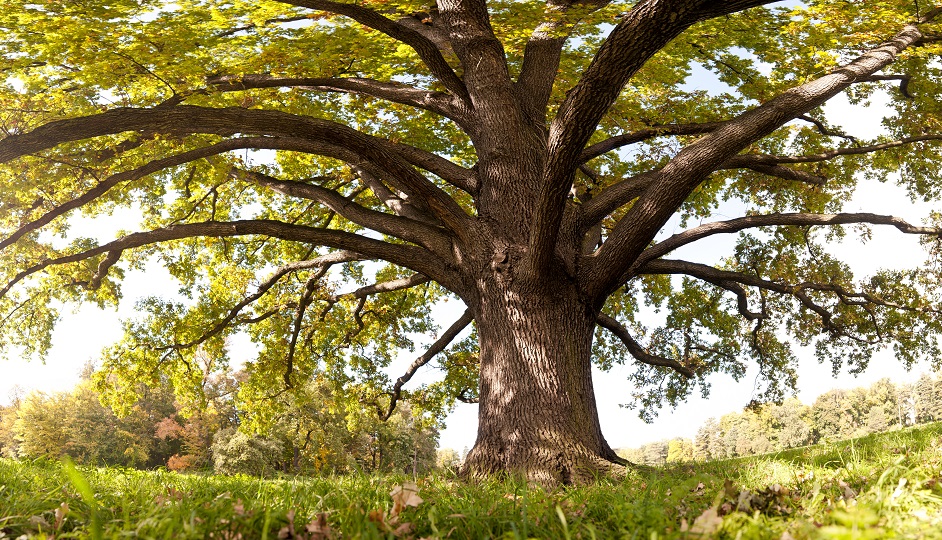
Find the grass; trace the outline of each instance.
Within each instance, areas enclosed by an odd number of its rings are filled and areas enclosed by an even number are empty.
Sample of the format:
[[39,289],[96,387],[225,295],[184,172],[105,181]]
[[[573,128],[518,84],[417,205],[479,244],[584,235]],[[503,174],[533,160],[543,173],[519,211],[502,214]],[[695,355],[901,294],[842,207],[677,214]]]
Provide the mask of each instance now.
[[755,457],[634,472],[622,481],[604,480],[593,485],[547,491],[508,480],[467,485],[443,474],[417,479],[419,502],[399,494],[396,505],[389,492],[413,479],[403,476],[345,476],[341,477],[261,479],[108,468],[72,468],[68,463],[0,461],[0,538],[190,538],[236,540],[242,539],[401,538],[589,538],[668,539],[672,538],[791,539],[942,538],[942,423],[928,426]]

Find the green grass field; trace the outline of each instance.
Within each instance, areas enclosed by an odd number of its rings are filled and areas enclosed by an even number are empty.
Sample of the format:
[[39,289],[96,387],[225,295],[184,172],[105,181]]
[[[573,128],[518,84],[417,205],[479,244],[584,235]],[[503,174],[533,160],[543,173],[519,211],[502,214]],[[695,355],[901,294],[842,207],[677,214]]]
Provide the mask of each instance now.
[[263,479],[100,468],[76,468],[57,462],[19,462],[0,459],[0,538],[198,538],[202,539],[443,538],[633,538],[646,540],[672,538],[789,539],[818,538],[942,538],[942,423],[764,456],[631,472],[624,481],[605,480],[590,486],[549,491],[507,480],[476,484],[458,482],[444,474],[417,480],[418,499],[407,488],[393,499],[392,490],[413,480],[409,477],[377,476]]

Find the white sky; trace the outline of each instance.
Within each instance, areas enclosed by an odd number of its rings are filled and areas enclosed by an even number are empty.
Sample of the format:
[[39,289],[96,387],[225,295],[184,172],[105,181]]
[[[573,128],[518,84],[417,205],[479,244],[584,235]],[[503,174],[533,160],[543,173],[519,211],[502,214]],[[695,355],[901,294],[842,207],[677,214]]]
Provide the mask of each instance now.
[[[118,311],[102,311],[86,305],[73,313],[66,311],[55,331],[52,350],[45,364],[16,360],[0,361],[0,402],[7,402],[11,389],[16,386],[50,392],[70,389],[77,381],[80,370],[87,360],[96,358],[103,347],[118,340],[121,335],[119,318],[132,315],[136,298],[162,291],[172,295],[178,286],[161,267],[144,273],[129,272],[123,286],[125,297]],[[652,425],[638,420],[636,412],[619,406],[628,400],[631,389],[626,380],[627,369],[615,369],[594,379],[603,431],[612,447],[633,447],[647,442],[678,436],[692,437],[705,419],[741,409],[752,397],[755,369],[737,383],[726,376],[713,376],[711,397],[705,401],[696,396],[675,410],[664,410]],[[926,258],[914,235],[905,235],[890,227],[874,227],[874,239],[864,246],[853,240],[830,247],[831,251],[851,264],[858,276],[866,275],[887,264],[905,268],[920,264]],[[918,366],[910,373],[905,372],[889,352],[874,357],[867,372],[856,378],[846,375],[832,378],[830,365],[818,365],[811,351],[800,351],[799,398],[807,404],[829,389],[865,386],[882,377],[888,377],[898,382],[914,380],[928,366]],[[899,190],[887,184],[868,182],[861,184],[845,211],[872,211],[906,216],[911,222],[918,223],[927,215],[931,204],[914,204]],[[829,107],[829,117],[842,125],[847,132],[866,137],[873,136],[879,128],[881,103],[874,103],[870,110],[848,105],[846,99],[837,98]],[[441,446],[459,449],[473,446],[477,422],[477,406],[459,403],[449,419],[440,441]],[[135,213],[129,211],[98,221],[83,218],[76,221],[76,229],[104,231],[126,228],[135,221]],[[728,253],[733,237],[713,237],[709,243],[676,255],[692,257],[706,253]],[[436,308],[440,326],[446,329],[464,308],[453,303]],[[252,353],[250,345],[242,344],[242,357]],[[414,383],[435,374],[427,372],[416,377]],[[412,359],[403,357],[403,366]],[[239,358],[240,352],[234,351],[233,357]],[[394,378],[401,372],[392,370]],[[676,230],[664,230],[665,235]],[[722,219],[735,216],[717,216]]]

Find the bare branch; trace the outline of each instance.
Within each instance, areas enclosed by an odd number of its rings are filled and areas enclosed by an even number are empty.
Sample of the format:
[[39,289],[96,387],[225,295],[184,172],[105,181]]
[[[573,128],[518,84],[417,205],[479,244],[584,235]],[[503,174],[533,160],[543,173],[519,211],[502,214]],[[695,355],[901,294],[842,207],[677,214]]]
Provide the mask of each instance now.
[[810,163],[827,161],[842,156],[866,154],[912,144],[927,141],[942,141],[942,134],[924,134],[881,143],[864,146],[837,149],[821,153],[796,156],[779,156],[748,154],[736,157],[740,159],[748,159],[761,160],[767,163],[785,164]]
[[442,352],[473,319],[473,316],[470,309],[467,309],[458,320],[453,323],[432,345],[427,351],[415,360],[414,360],[405,373],[396,380],[391,394],[389,408],[382,417],[383,421],[388,420],[394,411],[401,394],[402,387],[409,382],[418,370],[434,358],[434,356]]
[[873,82],[895,80],[899,80],[899,88],[902,95],[908,99],[914,99],[914,97],[909,90],[909,84],[911,80],[911,76],[907,75],[873,75],[865,79],[865,82]]
[[425,36],[411,28],[397,23],[377,12],[356,4],[322,0],[277,0],[283,3],[320,11],[324,11],[348,17],[368,27],[378,31],[413,48],[434,76],[451,92],[466,103],[470,103],[467,88],[444,58],[436,44]]
[[430,281],[428,277],[418,273],[406,277],[373,284],[362,287],[348,293],[342,293],[331,298],[335,300],[345,296],[350,296],[358,299],[377,294],[412,288]]
[[688,378],[694,377],[694,372],[676,360],[655,355],[650,353],[630,335],[629,331],[615,319],[601,312],[597,319],[598,324],[611,332],[622,341],[632,356],[640,362],[647,364],[656,366],[667,367]]
[[283,376],[283,380],[286,388],[292,388],[291,375],[293,371],[294,359],[298,337],[300,333],[303,322],[304,315],[308,307],[312,303],[313,294],[317,288],[319,279],[324,276],[329,269],[329,266],[324,266],[307,280],[305,287],[297,306],[293,323],[292,333],[289,343],[289,348],[286,359],[286,367]]
[[718,170],[747,168],[763,174],[788,180],[800,182],[813,185],[823,185],[827,182],[827,178],[799,170],[775,164],[764,163],[762,159],[755,159],[748,155],[740,155],[732,158],[723,164]]
[[843,138],[857,144],[857,138],[829,128],[821,121],[812,117],[809,115],[801,115],[796,118],[808,122],[814,125],[820,133],[826,136]]

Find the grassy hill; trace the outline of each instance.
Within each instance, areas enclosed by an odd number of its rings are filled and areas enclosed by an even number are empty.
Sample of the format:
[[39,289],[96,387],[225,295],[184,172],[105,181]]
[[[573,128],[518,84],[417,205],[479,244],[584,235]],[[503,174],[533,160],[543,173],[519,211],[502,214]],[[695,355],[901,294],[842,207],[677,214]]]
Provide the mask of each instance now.
[[444,474],[417,480],[414,493],[408,477],[376,476],[265,479],[194,475],[109,468],[75,468],[55,462],[19,462],[0,459],[0,538],[117,538],[310,539],[337,538],[633,538],[649,540],[669,538],[792,539],[815,538],[942,538],[942,423],[761,456],[659,469],[633,470],[624,481],[605,480],[591,486],[546,491],[510,481],[467,484],[458,482]]

